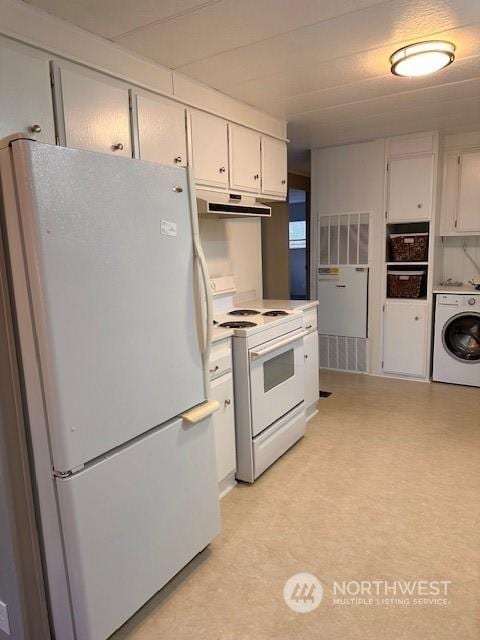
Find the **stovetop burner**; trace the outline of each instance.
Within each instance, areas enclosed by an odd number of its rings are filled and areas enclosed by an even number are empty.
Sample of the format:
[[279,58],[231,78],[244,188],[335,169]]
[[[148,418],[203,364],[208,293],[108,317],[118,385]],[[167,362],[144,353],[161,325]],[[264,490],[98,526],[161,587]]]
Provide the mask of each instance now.
[[271,310],[263,313],[262,315],[272,317],[280,316],[284,316],[288,315],[288,312],[283,310]]
[[228,322],[224,322],[219,325],[221,327],[235,329],[245,328],[249,328],[257,326],[257,324],[253,322],[245,321],[226,321]]
[[260,311],[251,309],[236,309],[229,312],[228,315],[237,316],[245,316],[256,315],[260,313]]

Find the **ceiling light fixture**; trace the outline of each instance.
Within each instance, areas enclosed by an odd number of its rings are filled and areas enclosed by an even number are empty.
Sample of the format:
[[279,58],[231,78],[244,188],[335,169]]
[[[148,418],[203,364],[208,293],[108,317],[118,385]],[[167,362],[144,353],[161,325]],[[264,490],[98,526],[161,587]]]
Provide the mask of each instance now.
[[409,77],[416,77],[426,75],[440,70],[451,64],[455,58],[455,44],[445,41],[426,41],[405,46],[399,49],[392,54],[390,58],[391,66],[391,72],[395,75]]

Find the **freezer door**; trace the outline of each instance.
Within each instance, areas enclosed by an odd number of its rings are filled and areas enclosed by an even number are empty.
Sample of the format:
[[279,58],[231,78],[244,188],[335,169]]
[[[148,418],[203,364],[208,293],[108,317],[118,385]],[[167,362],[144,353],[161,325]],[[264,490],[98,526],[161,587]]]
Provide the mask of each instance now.
[[58,492],[74,619],[78,640],[100,640],[108,637],[213,539],[219,530],[219,518],[212,418],[188,427],[178,419],[144,437],[129,446],[67,479],[57,479]]
[[319,320],[319,325],[318,329],[320,334],[353,337],[367,338],[368,273],[368,268],[358,267],[341,267],[332,269],[332,273],[323,275],[319,274],[318,280]]
[[163,423],[204,400],[203,372],[197,327],[198,307],[195,303],[193,250],[186,170],[90,152],[21,141],[12,144],[20,216],[44,388],[55,469],[68,471]]

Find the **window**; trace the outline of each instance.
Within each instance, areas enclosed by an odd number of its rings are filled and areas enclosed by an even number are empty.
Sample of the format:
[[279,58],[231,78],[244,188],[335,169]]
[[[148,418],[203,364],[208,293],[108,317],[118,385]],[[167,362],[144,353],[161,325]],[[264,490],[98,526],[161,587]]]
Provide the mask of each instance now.
[[292,249],[302,248],[306,248],[306,224],[305,220],[301,221],[297,221],[289,222],[289,248]]

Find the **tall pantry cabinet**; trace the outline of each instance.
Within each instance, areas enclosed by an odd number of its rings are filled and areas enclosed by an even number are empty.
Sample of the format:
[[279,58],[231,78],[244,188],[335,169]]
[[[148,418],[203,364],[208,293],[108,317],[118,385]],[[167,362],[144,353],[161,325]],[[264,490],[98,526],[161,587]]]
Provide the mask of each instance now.
[[385,177],[385,206],[382,323],[382,370],[387,375],[420,379],[428,379],[431,348],[431,334],[433,302],[433,263],[436,233],[437,183],[439,144],[438,133],[427,133],[393,138],[386,140]]

